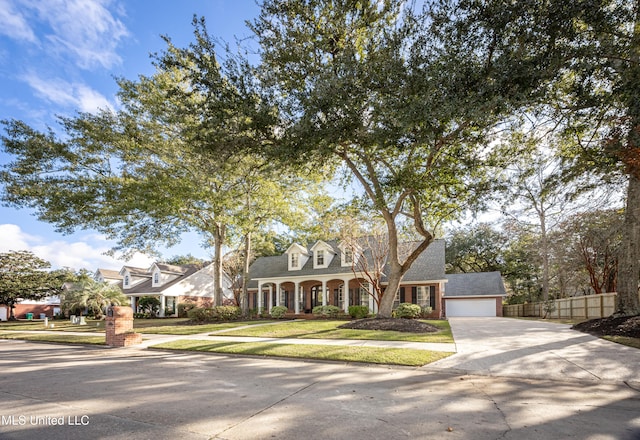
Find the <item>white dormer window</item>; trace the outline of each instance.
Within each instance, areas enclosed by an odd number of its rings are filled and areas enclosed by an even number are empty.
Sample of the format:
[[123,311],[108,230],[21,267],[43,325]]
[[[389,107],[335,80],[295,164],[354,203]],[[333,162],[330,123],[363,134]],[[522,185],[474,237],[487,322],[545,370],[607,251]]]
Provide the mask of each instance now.
[[153,278],[153,284],[155,285],[159,284],[159,272],[155,272]]
[[297,271],[301,270],[306,264],[310,257],[309,251],[304,247],[294,243],[289,247],[285,253],[288,257],[287,259],[288,263],[287,263],[289,271]]
[[316,266],[324,266],[325,256],[325,251],[323,250],[317,250],[316,253]]
[[127,287],[130,285],[130,278],[128,274],[126,276],[125,274],[124,281],[124,286]]
[[348,265],[346,264],[351,265],[353,262],[353,249],[349,247],[348,247],[344,250],[343,257],[343,264]]

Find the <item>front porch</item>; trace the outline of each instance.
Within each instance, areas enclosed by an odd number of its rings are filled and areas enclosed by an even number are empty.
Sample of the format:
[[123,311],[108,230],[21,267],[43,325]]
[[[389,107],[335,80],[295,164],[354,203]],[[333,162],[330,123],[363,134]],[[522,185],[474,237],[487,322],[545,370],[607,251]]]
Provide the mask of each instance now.
[[[268,312],[275,306],[284,306],[288,308],[288,317],[309,318],[314,307],[331,305],[339,307],[345,314],[349,314],[349,306],[356,305],[363,305],[369,308],[370,313],[377,313],[377,307],[371,286],[362,278],[352,278],[348,279],[306,280],[294,281],[266,281],[259,282],[259,290],[249,291],[249,308],[261,312]],[[431,318],[442,318],[442,291],[440,282],[426,284],[408,284],[401,286],[394,303],[394,309],[402,302],[417,304],[423,307],[432,307]]]

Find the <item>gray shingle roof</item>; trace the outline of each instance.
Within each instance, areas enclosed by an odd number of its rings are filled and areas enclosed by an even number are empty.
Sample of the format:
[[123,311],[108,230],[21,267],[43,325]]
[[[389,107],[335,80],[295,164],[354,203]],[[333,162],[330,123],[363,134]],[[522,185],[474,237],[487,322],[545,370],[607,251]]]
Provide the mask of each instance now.
[[444,297],[485,296],[507,296],[500,272],[495,272],[464,273],[458,274],[447,274],[445,279],[449,280],[445,286],[445,292]]
[[161,293],[168,288],[178,283],[198,271],[197,267],[190,265],[188,266],[183,266],[185,270],[177,278],[159,286],[153,287],[153,282],[151,278],[145,280],[135,285],[128,289],[124,289],[123,291],[126,295],[135,294],[152,294]]
[[[249,288],[258,288],[257,279],[289,277],[311,277],[315,275],[352,274],[350,267],[342,267],[338,243],[334,240],[325,242],[335,250],[335,256],[327,268],[313,269],[313,258],[309,258],[301,270],[293,271],[288,271],[288,254],[275,256],[257,258],[250,268],[250,277]],[[444,254],[445,244],[444,240],[435,240],[420,256],[413,264],[410,270],[405,274],[404,281],[415,281],[440,280],[445,278],[445,258]]]

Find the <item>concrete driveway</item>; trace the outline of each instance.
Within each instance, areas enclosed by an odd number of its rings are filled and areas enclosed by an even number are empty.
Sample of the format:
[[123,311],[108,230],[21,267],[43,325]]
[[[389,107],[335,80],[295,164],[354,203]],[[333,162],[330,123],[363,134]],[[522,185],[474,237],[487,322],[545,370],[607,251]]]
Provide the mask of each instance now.
[[494,376],[506,376],[535,379],[572,380],[606,381],[634,383],[640,388],[640,350],[609,342],[584,333],[571,330],[569,325],[538,321],[507,318],[449,318],[456,344],[457,354],[424,368]]

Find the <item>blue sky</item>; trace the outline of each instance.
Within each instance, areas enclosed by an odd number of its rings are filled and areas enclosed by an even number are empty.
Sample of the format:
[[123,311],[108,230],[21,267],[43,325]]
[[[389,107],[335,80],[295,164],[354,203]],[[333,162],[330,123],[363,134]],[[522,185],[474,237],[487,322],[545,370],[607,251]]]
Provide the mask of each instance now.
[[[79,111],[93,111],[99,108],[117,108],[115,76],[134,79],[141,74],[151,74],[153,70],[149,54],[161,51],[166,47],[159,35],[168,35],[177,46],[183,47],[192,41],[192,19],[194,15],[205,16],[209,33],[230,42],[251,35],[244,22],[257,16],[259,9],[253,0],[0,0],[0,119],[18,119],[41,131],[48,125],[56,129],[55,115],[72,115]],[[12,250],[30,250],[56,267],[84,268],[94,270],[99,267],[117,269],[125,262],[103,255],[112,245],[95,231],[80,231],[68,236],[57,233],[52,225],[38,221],[29,210],[0,207],[0,253]],[[181,245],[163,251],[164,256],[191,254],[208,259],[210,252],[201,248],[197,235],[186,235]],[[146,266],[153,260],[139,254],[126,264]],[[0,166],[11,160],[6,153],[0,151]]]

